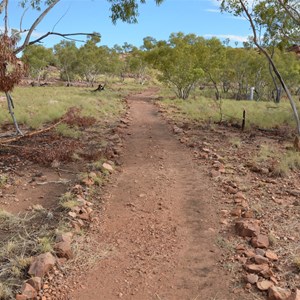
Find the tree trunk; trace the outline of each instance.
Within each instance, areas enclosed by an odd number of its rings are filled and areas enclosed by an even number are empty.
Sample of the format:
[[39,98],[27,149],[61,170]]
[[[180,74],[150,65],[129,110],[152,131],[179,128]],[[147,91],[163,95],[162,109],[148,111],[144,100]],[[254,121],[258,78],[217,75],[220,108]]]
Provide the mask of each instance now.
[[14,107],[12,98],[9,92],[7,92],[5,93],[7,100],[7,101],[9,112],[11,116],[14,123],[15,128],[17,132],[17,134],[24,136],[23,135],[23,134],[19,127],[13,111]]

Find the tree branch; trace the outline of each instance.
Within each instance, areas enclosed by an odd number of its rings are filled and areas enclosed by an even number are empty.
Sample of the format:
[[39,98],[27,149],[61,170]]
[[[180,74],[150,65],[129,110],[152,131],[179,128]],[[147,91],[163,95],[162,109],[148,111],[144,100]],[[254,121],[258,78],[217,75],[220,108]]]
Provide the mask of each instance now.
[[5,24],[4,35],[7,35],[8,33],[8,0],[4,0],[3,2],[5,10],[5,14],[4,19]]
[[[40,15],[35,21],[30,28],[25,39],[23,44],[13,52],[16,54],[20,52],[25,49],[26,46],[28,46],[31,36],[33,32],[38,25],[44,18],[49,12],[60,0],[56,0],[48,6]],[[7,1],[9,0],[5,0]]]
[[[300,26],[300,16],[299,12],[295,9],[291,7],[286,5],[282,0],[277,0],[279,3],[284,9],[287,13],[293,20],[296,24]],[[298,20],[290,10],[291,9],[296,15],[297,13],[297,15],[299,19]]]

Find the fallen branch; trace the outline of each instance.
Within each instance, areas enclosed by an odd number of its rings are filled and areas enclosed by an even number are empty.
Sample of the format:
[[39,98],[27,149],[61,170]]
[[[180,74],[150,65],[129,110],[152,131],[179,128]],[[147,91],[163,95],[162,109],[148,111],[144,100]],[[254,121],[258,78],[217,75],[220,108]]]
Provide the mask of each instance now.
[[[65,120],[63,119],[56,123],[46,128],[41,129],[33,132],[31,132],[22,136],[18,136],[13,138],[7,139],[1,142],[0,145],[1,146],[6,146],[7,143],[9,143],[23,139],[29,137],[43,133],[49,131],[54,128],[60,124]],[[17,147],[19,146],[14,146],[10,145],[10,147]]]

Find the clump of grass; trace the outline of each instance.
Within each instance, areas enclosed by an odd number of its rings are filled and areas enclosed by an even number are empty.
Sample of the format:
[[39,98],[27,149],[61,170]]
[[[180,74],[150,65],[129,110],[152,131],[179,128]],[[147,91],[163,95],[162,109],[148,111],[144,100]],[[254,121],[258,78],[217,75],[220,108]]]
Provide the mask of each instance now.
[[293,264],[297,269],[300,273],[300,256],[295,256],[293,260]]
[[8,230],[16,225],[19,221],[18,217],[17,217],[10,213],[4,210],[0,209],[0,229],[4,230]]
[[49,238],[51,237],[42,237],[38,239],[38,249],[40,253],[44,253],[53,251],[53,239]]
[[78,128],[74,127],[70,127],[68,124],[62,123],[56,127],[56,132],[65,137],[68,137],[76,139],[80,138],[81,134],[81,133]]
[[7,174],[0,174],[0,188],[2,188],[6,185],[4,184],[7,184],[9,178]]
[[13,299],[13,292],[12,290],[7,284],[3,283],[0,282],[0,299],[3,300]]
[[292,150],[285,152],[285,155],[280,156],[278,160],[277,164],[274,165],[274,168],[273,173],[276,175],[280,176],[284,176],[288,175],[291,170],[296,170],[300,169],[300,153],[296,151],[290,151]]
[[78,206],[78,201],[76,200],[74,195],[70,192],[67,192],[61,196],[59,202],[61,206],[65,209],[70,210],[75,207]]
[[241,149],[242,142],[240,138],[238,137],[232,137],[234,138],[230,139],[230,142],[232,146],[239,149],[240,147]]

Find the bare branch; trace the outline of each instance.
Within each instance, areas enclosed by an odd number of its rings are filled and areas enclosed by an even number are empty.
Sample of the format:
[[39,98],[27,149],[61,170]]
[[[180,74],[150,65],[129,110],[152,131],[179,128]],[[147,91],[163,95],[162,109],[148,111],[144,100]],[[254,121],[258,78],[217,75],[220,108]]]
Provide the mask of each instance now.
[[[38,25],[44,18],[49,12],[60,0],[56,0],[48,6],[40,15],[35,21],[30,28],[25,39],[24,43],[18,48],[13,52],[16,54],[22,51],[28,45],[32,34],[35,29]],[[5,0],[7,1],[9,0]]]
[[[74,41],[82,42],[84,41],[76,39],[70,38],[68,37],[71,36],[77,36],[81,35],[88,36],[97,36],[97,34],[91,33],[70,33],[66,34],[54,32],[49,32],[34,40],[30,42],[29,42],[27,46],[35,44],[42,41],[44,39],[50,35],[55,35],[60,36],[66,39]],[[21,52],[23,50],[22,48]],[[16,53],[18,53],[17,51]]]
[[57,25],[67,14],[70,8],[70,5],[64,14],[63,14],[55,24],[52,29],[52,31],[54,31],[56,26],[57,26]]
[[8,0],[4,0],[3,3],[5,7],[5,15],[4,20],[5,24],[4,35],[7,35],[8,33]]
[[23,11],[20,21],[20,32],[22,32],[22,27],[23,19],[25,15],[28,10],[28,8],[24,9],[24,13]]

